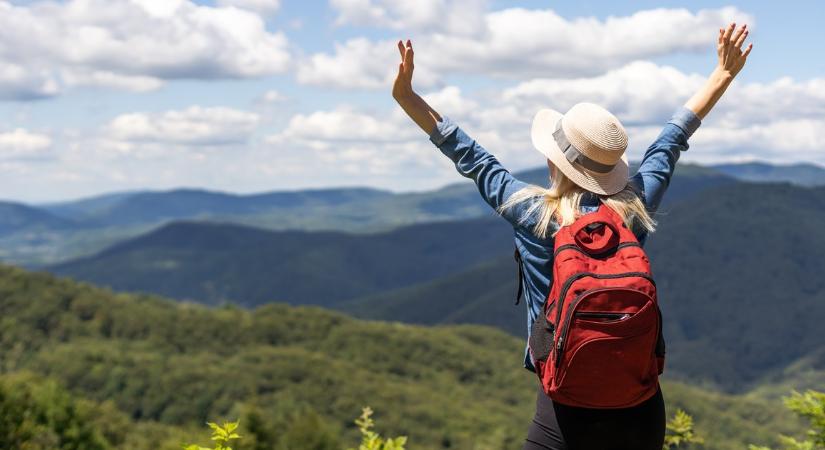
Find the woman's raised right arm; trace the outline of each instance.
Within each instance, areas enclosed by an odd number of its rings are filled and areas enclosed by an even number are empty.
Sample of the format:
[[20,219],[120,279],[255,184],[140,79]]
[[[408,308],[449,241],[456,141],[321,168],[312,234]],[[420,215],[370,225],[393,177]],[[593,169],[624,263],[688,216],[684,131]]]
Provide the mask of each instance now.
[[718,64],[705,83],[684,105],[675,112],[654,142],[647,150],[637,173],[631,181],[643,190],[646,205],[649,211],[656,211],[668,186],[681,152],[688,150],[688,139],[700,125],[703,118],[707,115],[724,93],[735,77],[743,67],[752,48],[751,43],[743,52],[741,48],[748,34],[746,24],[735,31],[735,23],[731,23],[727,28],[720,28],[717,44]]

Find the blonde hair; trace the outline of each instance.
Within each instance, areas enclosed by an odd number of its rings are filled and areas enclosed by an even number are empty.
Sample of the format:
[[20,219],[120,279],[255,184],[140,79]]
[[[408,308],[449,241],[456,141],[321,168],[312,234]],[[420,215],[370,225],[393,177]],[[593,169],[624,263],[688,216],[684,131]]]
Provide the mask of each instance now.
[[[534,214],[538,213],[538,219],[532,230],[535,235],[541,238],[547,238],[553,220],[561,227],[572,224],[581,215],[580,208],[582,198],[588,191],[575,184],[559,170],[554,168],[550,187],[546,188],[535,185],[530,185],[510,195],[507,200],[498,207],[497,211],[501,214],[517,204],[530,199],[540,198],[542,201],[534,201],[519,219],[519,223],[524,223]],[[639,226],[648,232],[654,232],[657,223],[650,215],[632,184],[628,183],[622,191],[608,196],[599,195],[601,202],[614,211],[621,217],[629,229],[634,230]],[[558,229],[552,233],[554,237]]]

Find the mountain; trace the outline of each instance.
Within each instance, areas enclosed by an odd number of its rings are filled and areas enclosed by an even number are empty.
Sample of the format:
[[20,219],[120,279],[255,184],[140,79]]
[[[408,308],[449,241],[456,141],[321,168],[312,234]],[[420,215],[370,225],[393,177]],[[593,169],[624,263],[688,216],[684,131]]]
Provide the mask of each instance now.
[[53,204],[45,207],[48,211],[65,216],[70,219],[96,226],[109,226],[147,224],[154,224],[171,220],[200,218],[209,219],[220,219],[225,217],[254,215],[285,209],[324,207],[374,200],[393,196],[391,192],[368,188],[347,188],[343,189],[325,189],[275,192],[258,194],[242,195],[196,189],[180,189],[158,192],[143,192],[125,193],[72,202]]
[[271,231],[231,224],[176,222],[145,235],[117,244],[94,256],[50,267],[49,271],[121,290],[151,292],[181,299],[196,299],[214,304],[233,300],[244,306],[254,306],[278,299],[296,304],[332,305],[340,301],[380,291],[417,283],[453,272],[512,247],[512,228],[502,219],[484,218],[471,220],[415,225],[377,234],[357,234],[337,232]]
[[[51,271],[123,290],[151,292],[212,303],[231,301],[248,306],[275,300],[335,307],[367,318],[427,324],[446,323],[474,323],[497,326],[519,337],[525,334],[523,309],[511,306],[516,289],[516,267],[512,257],[512,232],[502,219],[488,218],[417,225],[377,234],[352,234],[336,232],[274,232],[224,224],[179,223],[115,246],[95,256],[52,267]],[[666,318],[666,331],[672,352],[669,367],[673,373],[690,380],[703,380],[730,391],[740,391],[825,345],[817,327],[825,318],[825,263],[818,255],[825,253],[825,188],[804,188],[786,184],[725,183],[667,203],[659,212],[660,229],[649,240],[648,250],[653,261]],[[674,178],[674,195],[690,177]]]
[[54,215],[46,211],[19,203],[9,202],[0,202],[0,260],[16,260],[24,258],[33,253],[45,256],[50,255],[55,248],[50,244],[56,235],[57,236],[74,233],[78,227],[73,221]]
[[[431,280],[440,276],[458,272],[493,255],[512,249],[512,228],[482,201],[474,184],[465,187],[414,196],[410,194],[399,200],[412,202],[432,216],[448,214],[451,205],[464,214],[482,218],[436,222],[400,227],[378,233],[349,233],[329,231],[269,231],[226,223],[174,222],[149,233],[114,245],[97,254],[47,267],[50,271],[122,290],[150,292],[177,298],[195,298],[211,303],[234,301],[246,306],[264,303],[276,297],[297,304],[317,304],[329,306],[341,301]],[[730,178],[716,175],[703,169],[689,166],[673,179],[667,197],[669,202],[685,198],[703,189],[734,183]],[[524,173],[523,178],[528,180],[543,176],[539,170]],[[477,207],[477,213],[468,212]]]
[[714,170],[741,180],[756,182],[787,182],[803,186],[820,186],[825,185],[825,167],[809,163],[802,163],[783,165],[760,162],[746,162],[748,163],[720,164],[711,166]]
[[[387,436],[406,435],[414,447],[426,450],[453,448],[516,448],[522,443],[534,409],[536,377],[520,367],[522,341],[492,328],[477,326],[424,327],[358,320],[322,309],[271,304],[249,311],[231,307],[211,308],[153,297],[121,294],[41,273],[0,266],[0,311],[2,315],[0,366],[0,405],[34,413],[5,416],[4,426],[22,418],[40,424],[40,443],[49,436],[69,436],[78,448],[179,449],[181,441],[193,441],[193,430],[203,434],[205,420],[240,419],[242,437],[238,450],[265,448],[307,448],[300,445],[313,441],[315,450],[337,450],[355,443],[358,432],[351,423],[365,404],[375,409],[378,431]],[[776,444],[777,432],[798,435],[802,428],[775,399],[723,394],[671,380],[663,380],[669,415],[679,406],[696,417],[696,429],[714,450],[740,449],[747,443]]]
[[[30,228],[0,236],[0,245],[6,250],[3,260],[31,267],[40,267],[94,254],[117,242],[152,231],[173,221],[204,221],[240,224],[275,230],[346,231],[356,233],[374,233],[412,224],[494,216],[492,210],[481,199],[473,181],[456,176],[459,182],[433,191],[405,193],[396,193],[368,188],[338,188],[275,192],[241,195],[193,189],[181,189],[157,192],[142,191],[113,193],[81,200],[28,207],[45,215],[59,217],[73,227]],[[735,180],[706,168],[684,164],[678,169],[687,192]],[[547,184],[547,168],[543,168],[513,173],[520,179],[535,184]],[[696,185],[690,186],[689,180],[694,180]]]
[[26,232],[31,233],[39,231],[45,231],[65,229],[71,229],[75,227],[75,223],[71,220],[60,217],[43,210],[18,203],[10,202],[0,202],[0,237],[8,235],[17,232]]

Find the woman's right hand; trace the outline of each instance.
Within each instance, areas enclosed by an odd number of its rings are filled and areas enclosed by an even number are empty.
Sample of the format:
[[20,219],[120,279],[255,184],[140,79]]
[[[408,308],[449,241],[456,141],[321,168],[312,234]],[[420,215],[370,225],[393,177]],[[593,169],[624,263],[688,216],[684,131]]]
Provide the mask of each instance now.
[[413,57],[413,51],[411,41],[408,39],[405,47],[400,39],[397,44],[401,55],[401,61],[396,79],[393,86],[392,95],[399,102],[410,98],[414,93],[411,83],[414,66]]
[[733,78],[737,75],[744,65],[753,45],[751,42],[746,49],[742,52],[742,46],[748,34],[747,25],[743,24],[737,31],[735,27],[735,23],[731,23],[725,28],[720,28],[717,45],[718,63],[718,70],[728,72]]

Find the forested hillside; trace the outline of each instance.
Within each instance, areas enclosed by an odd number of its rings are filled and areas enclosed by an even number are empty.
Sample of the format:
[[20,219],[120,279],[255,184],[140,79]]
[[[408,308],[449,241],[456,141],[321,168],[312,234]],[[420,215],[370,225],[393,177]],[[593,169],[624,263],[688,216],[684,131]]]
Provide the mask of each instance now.
[[[522,338],[525,334],[524,309],[511,306],[516,289],[516,266],[512,258],[512,232],[504,219],[492,218],[422,224],[376,234],[289,231],[273,232],[231,225],[179,223],[115,246],[95,256],[51,268],[55,272],[123,290],[144,291],[213,303],[231,300],[247,307],[275,300],[335,307],[369,318],[425,324],[446,323],[473,323],[494,325]],[[825,239],[819,231],[825,224],[825,189],[799,187],[788,184],[726,183],[701,190],[688,187],[692,177],[681,177],[683,198],[666,203],[656,216],[660,223],[648,246],[662,297],[673,372],[688,380],[708,382],[728,390],[741,391],[825,345],[825,338],[814,330],[825,320],[825,263],[818,255],[825,253]],[[678,183],[674,182],[673,196],[678,199]]]
[[377,234],[357,234],[337,232],[270,231],[238,225],[176,222],[149,234],[118,244],[95,256],[51,267],[50,271],[122,290],[150,292],[182,299],[194,299],[213,304],[230,301],[246,306],[254,306],[277,300],[298,304],[333,305],[343,300],[425,281],[461,270],[494,254],[506,251],[512,244],[512,229],[503,220],[481,219],[415,225]]
[[[174,449],[207,419],[241,418],[243,439],[237,449],[341,449],[357,438],[352,420],[367,403],[376,410],[381,429],[390,435],[408,435],[415,448],[518,448],[532,414],[536,382],[534,375],[521,368],[522,341],[492,328],[476,326],[426,327],[357,320],[321,309],[272,304],[248,311],[232,307],[214,309],[152,297],[121,294],[73,282],[4,266],[0,268],[0,343],[6,351],[0,353],[0,405],[36,412],[22,421],[55,443],[65,439],[87,439],[88,448]],[[669,381],[664,385],[669,411],[681,406],[697,417],[697,430],[718,449],[742,448],[745,442],[772,443],[777,432],[797,433],[801,426],[773,400],[720,394]],[[62,417],[58,423],[47,417]]]

